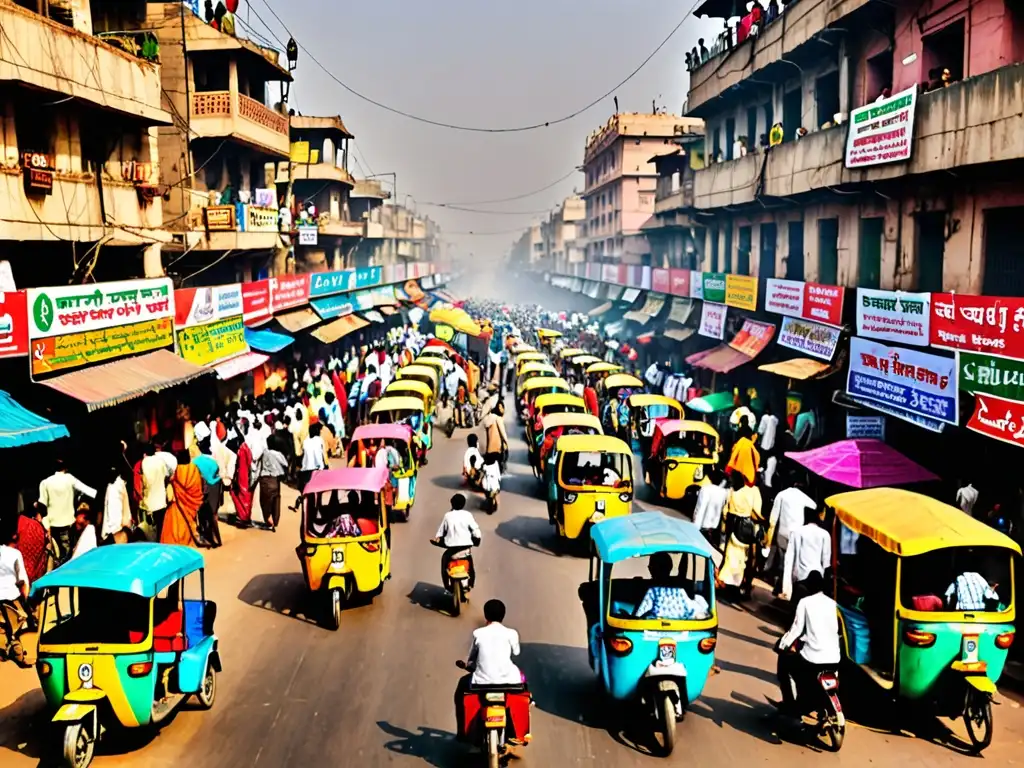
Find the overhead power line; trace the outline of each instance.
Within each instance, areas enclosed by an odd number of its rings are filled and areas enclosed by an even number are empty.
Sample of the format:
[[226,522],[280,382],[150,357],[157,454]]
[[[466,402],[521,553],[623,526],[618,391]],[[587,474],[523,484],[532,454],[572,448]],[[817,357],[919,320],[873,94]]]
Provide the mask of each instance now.
[[573,169],[558,179],[542,187],[523,194],[498,199],[451,202],[422,202],[419,204],[445,207],[454,206],[467,206],[495,204],[516,201],[531,197],[554,187],[580,171],[579,167],[574,167]]
[[[683,17],[660,43],[632,72],[610,89],[584,106],[566,115],[541,122],[509,127],[492,127],[468,126],[427,118],[390,106],[360,92],[343,81],[318,60],[316,56],[300,42],[296,41],[299,48],[331,79],[345,90],[358,98],[386,111],[426,124],[453,130],[478,133],[520,133],[548,127],[569,121],[591,109],[612,95],[620,88],[634,78],[672,38],[692,14],[701,0],[696,0]],[[269,0],[262,0],[272,14],[294,40],[294,36],[270,4]]]
[[550,213],[554,207],[546,209],[512,211],[504,210],[490,210],[477,208],[467,207],[451,204],[417,203],[420,205],[441,208],[447,210],[480,214],[503,215],[523,216],[534,215],[541,215]]

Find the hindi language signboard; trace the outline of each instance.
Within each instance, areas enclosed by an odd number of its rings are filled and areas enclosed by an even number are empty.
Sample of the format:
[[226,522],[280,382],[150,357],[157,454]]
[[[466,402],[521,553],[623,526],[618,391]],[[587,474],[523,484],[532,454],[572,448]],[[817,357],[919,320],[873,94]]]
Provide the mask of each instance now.
[[930,337],[932,346],[992,354],[1024,361],[1024,298],[1000,297],[945,293],[933,293],[931,297],[931,322]]
[[699,334],[710,338],[721,340],[724,336],[724,331],[727,312],[727,307],[723,304],[717,304],[706,301],[703,303],[701,320],[699,330]]
[[870,104],[851,110],[845,156],[845,167],[850,169],[883,164],[909,161],[911,157],[917,89],[916,84],[910,88]]
[[758,281],[756,277],[728,274],[726,278],[725,291],[725,303],[730,306],[746,310],[755,311],[757,307],[758,289]]
[[164,317],[121,326],[109,327],[35,339],[30,342],[31,373],[34,377],[130,355],[153,351],[173,345],[173,317]]
[[167,278],[161,278],[28,289],[29,317],[29,336],[31,340],[109,328],[165,318],[172,318],[174,314],[172,281]]
[[968,352],[960,352],[958,356],[959,362],[959,388],[972,393],[982,393],[1010,400],[1024,401],[1024,362],[1006,358],[994,357]]
[[1013,401],[991,395],[979,394],[976,397],[975,409],[966,426],[971,430],[1004,442],[1024,447],[1024,402]]
[[856,330],[859,336],[899,342],[917,346],[929,346],[929,336],[931,293],[907,293],[873,289],[859,288],[857,294]]
[[790,316],[783,319],[778,340],[779,345],[802,352],[830,362],[840,339],[841,331],[837,328]]

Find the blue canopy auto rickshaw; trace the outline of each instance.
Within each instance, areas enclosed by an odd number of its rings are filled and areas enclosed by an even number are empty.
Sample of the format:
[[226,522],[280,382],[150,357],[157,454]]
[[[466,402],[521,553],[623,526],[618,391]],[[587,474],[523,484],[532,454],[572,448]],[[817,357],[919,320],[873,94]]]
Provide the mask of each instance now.
[[160,544],[138,543],[96,548],[41,577],[32,586],[32,596],[42,601],[43,613],[36,668],[47,704],[54,713],[53,724],[60,729],[62,762],[70,768],[86,768],[92,760],[97,739],[109,729],[154,726],[167,719],[187,696],[194,696],[203,710],[212,708],[216,694],[216,674],[222,670],[217,641],[213,628],[217,606],[205,599],[204,556],[194,548]]
[[[608,695],[615,700],[636,703],[652,718],[664,755],[670,754],[675,744],[675,727],[688,708],[701,694],[714,662],[718,625],[711,546],[692,523],[657,512],[644,512],[604,520],[591,527],[593,547],[588,581],[580,585],[579,594],[586,615],[590,664]],[[659,615],[661,601],[654,598],[653,586],[672,590],[673,616]]]

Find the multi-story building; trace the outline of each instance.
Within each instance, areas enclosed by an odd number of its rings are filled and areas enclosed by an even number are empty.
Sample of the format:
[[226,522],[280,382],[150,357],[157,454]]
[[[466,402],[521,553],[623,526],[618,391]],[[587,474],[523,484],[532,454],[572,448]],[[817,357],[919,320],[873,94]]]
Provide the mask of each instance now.
[[612,116],[605,125],[587,138],[584,157],[585,189],[582,196],[586,206],[586,261],[650,264],[650,249],[643,226],[654,212],[657,171],[651,160],[651,156],[675,151],[674,138],[687,132],[691,126],[700,122],[670,114],[649,114],[623,113]]
[[24,287],[86,280],[134,277],[142,273],[161,274],[160,248],[167,238],[162,231],[164,190],[178,182],[178,175],[161,171],[157,156],[156,126],[170,125],[173,117],[161,105],[159,53],[151,36],[109,35],[103,30],[120,28],[113,18],[145,15],[145,2],[79,1],[72,4],[42,4],[43,14],[9,2],[0,3],[0,79],[4,87],[0,95],[0,142],[3,164],[0,168],[0,242],[16,283]]
[[582,223],[586,217],[586,209],[584,200],[575,194],[564,200],[550,216],[545,231],[545,255],[550,261],[550,267],[553,271],[563,273],[572,270],[570,265],[584,262],[585,256],[582,241]]
[[656,155],[651,158],[658,175],[655,194],[654,214],[643,226],[651,249],[651,263],[653,267],[696,269],[702,263],[705,244],[705,228],[694,214],[694,171],[703,167],[703,128],[691,125],[689,132],[674,139],[677,149],[667,154]]
[[543,222],[535,222],[528,227],[513,244],[507,258],[511,263],[515,263],[525,266],[541,266],[545,259],[545,240]]
[[[706,119],[706,167],[694,171],[694,205],[707,230],[704,268],[856,286],[1024,296],[1024,183],[1019,175],[1024,148],[1024,14],[1011,0],[934,0],[875,3],[864,0],[803,0],[789,4],[756,34],[741,40],[730,30],[710,58],[692,71],[687,114]],[[695,13],[725,19],[735,15],[732,0],[707,0]]]

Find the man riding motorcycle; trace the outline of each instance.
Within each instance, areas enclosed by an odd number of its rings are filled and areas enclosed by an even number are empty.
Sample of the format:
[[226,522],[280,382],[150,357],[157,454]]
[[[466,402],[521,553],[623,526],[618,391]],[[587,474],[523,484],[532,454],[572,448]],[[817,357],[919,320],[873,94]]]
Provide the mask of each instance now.
[[472,513],[465,509],[466,497],[462,494],[455,494],[450,500],[451,510],[445,514],[433,542],[444,548],[441,565],[442,581],[446,590],[451,591],[451,586],[448,574],[448,563],[457,556],[469,562],[469,581],[467,592],[475,585],[475,568],[472,556],[472,548],[479,545],[481,541],[481,531]]
[[[779,652],[777,673],[782,696],[782,711],[788,715],[799,716],[803,711],[799,697],[805,694],[817,678],[818,672],[837,669],[840,661],[839,629],[836,605],[833,599],[823,593],[824,579],[820,571],[815,570],[802,582],[807,594],[797,605],[793,623],[788,632],[778,641],[777,648]],[[802,642],[799,651],[790,650],[797,641]]]

